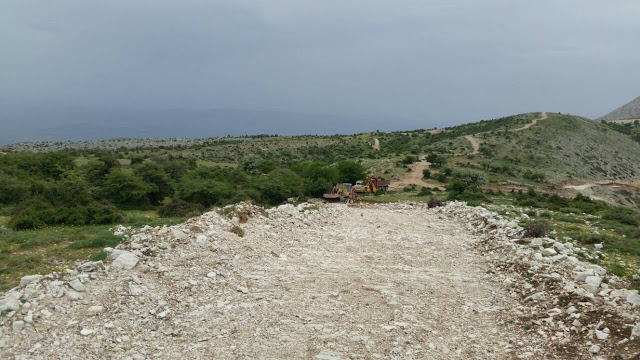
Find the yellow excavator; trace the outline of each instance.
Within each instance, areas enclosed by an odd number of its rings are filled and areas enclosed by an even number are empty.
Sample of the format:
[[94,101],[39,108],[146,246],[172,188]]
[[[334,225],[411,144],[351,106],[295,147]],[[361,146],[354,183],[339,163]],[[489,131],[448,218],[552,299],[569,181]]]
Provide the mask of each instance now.
[[351,183],[337,183],[330,192],[323,195],[323,198],[328,201],[341,201],[348,197],[351,198],[355,197],[354,188]]

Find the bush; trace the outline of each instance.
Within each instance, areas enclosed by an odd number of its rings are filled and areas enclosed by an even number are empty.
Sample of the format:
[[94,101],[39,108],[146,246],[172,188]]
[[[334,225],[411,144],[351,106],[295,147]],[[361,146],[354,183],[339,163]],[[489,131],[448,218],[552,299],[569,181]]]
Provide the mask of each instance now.
[[420,191],[417,195],[418,196],[424,196],[431,195],[432,193],[432,192],[429,188],[425,187],[422,187]]
[[205,180],[192,177],[185,177],[178,186],[178,194],[180,198],[188,202],[200,204],[207,207],[217,204],[222,204],[223,200],[231,198],[233,195],[235,190],[232,184],[214,180]]
[[436,180],[440,182],[445,183],[448,181],[447,176],[443,173],[439,173],[434,176]]
[[431,196],[427,203],[428,208],[431,208],[443,206],[443,203],[439,200],[433,196]]
[[527,223],[524,227],[524,231],[523,236],[526,238],[538,238],[546,236],[548,232],[548,228],[546,224],[540,223],[530,222],[532,223]]
[[118,222],[122,220],[122,215],[118,209],[111,204],[105,203],[101,203],[94,201],[87,205],[88,216],[86,224],[92,224],[96,225],[103,224],[110,224]]
[[118,205],[127,206],[142,206],[150,203],[148,194],[154,191],[153,187],[146,183],[136,175],[130,174],[119,168],[114,168],[105,177],[101,189],[102,197]]
[[431,171],[428,169],[423,169],[423,178],[428,179],[431,177]]
[[418,159],[416,156],[408,155],[407,156],[406,155],[402,161],[403,164],[406,165],[412,164],[418,161]]
[[457,170],[452,173],[453,179],[458,182],[464,183],[468,186],[479,186],[485,184],[487,181],[486,177],[482,173],[470,170]]
[[158,215],[162,217],[184,217],[198,214],[204,211],[205,207],[200,204],[197,204],[188,202],[181,199],[170,199],[161,206],[158,211]]
[[7,175],[0,174],[0,204],[14,204],[19,202],[23,199],[28,195],[28,187],[26,183],[17,178],[7,176]]
[[303,182],[302,178],[289,169],[278,168],[269,173],[268,175],[260,178],[256,186],[259,191],[263,202],[272,205],[278,204],[285,201],[289,198],[296,197],[302,195]]
[[620,207],[614,207],[606,210],[602,216],[602,220],[608,220],[619,223],[636,227],[639,225],[638,214],[634,210],[626,208]]
[[55,221],[57,213],[56,209],[49,203],[43,199],[33,198],[18,205],[15,209],[12,217],[8,225],[11,229],[16,230],[36,229],[55,224]]

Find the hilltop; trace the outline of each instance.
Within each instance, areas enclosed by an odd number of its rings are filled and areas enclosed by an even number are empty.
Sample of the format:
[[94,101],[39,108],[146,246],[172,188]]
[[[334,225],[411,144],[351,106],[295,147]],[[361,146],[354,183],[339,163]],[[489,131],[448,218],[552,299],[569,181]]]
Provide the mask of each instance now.
[[544,172],[549,180],[556,182],[575,179],[594,180],[632,180],[640,178],[640,145],[627,136],[582,117],[550,113],[546,119],[523,131],[513,131],[509,132],[496,130],[480,134],[477,138],[482,141],[485,149],[481,158],[503,165],[509,165]]
[[598,120],[612,121],[619,120],[633,120],[640,119],[640,97],[638,97],[628,103],[597,119]]

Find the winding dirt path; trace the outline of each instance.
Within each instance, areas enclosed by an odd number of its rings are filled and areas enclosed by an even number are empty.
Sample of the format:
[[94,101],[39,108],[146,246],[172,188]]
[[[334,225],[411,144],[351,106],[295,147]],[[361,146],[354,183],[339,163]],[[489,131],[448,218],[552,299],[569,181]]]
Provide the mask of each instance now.
[[520,128],[509,130],[512,132],[520,131],[526,129],[527,129],[537,124],[538,121],[547,119],[548,117],[547,112],[542,112],[541,117],[539,118],[533,119],[531,123],[527,124]]
[[374,150],[380,150],[380,142],[378,138],[375,138],[374,140],[374,144],[372,146]]
[[393,179],[390,186],[390,190],[394,191],[401,190],[405,187],[410,185],[423,186],[429,188],[437,188],[441,190],[446,190],[443,186],[437,184],[431,180],[424,179],[423,174],[423,170],[430,168],[431,163],[424,161],[423,161],[408,165],[411,171],[399,175]]
[[475,155],[479,154],[479,146],[480,146],[477,140],[471,135],[466,135],[465,138],[466,139],[470,142],[473,148],[473,151],[469,154],[471,155]]
[[[512,132],[520,131],[526,129],[527,129],[537,124],[538,121],[547,119],[549,117],[548,116],[547,112],[542,112],[541,117],[534,119],[533,119],[531,123],[527,124],[520,128],[509,130]],[[479,153],[479,148],[480,146],[478,142],[473,136],[474,135],[466,135],[465,138],[466,139],[470,142],[473,148],[473,151],[468,155],[478,155]],[[476,135],[478,134],[473,134]]]
[[580,184],[567,184],[563,185],[563,189],[571,190],[596,200],[601,200],[613,205],[620,205],[611,199],[606,197],[600,196],[597,191],[598,188],[606,188],[616,190],[623,189],[634,193],[640,189],[640,181],[626,181],[604,180],[603,181],[593,182],[588,182]]

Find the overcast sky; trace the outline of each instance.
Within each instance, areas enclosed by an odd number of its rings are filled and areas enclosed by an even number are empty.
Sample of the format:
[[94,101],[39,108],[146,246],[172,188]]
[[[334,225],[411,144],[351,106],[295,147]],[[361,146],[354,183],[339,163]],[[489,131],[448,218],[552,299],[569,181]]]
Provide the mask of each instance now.
[[423,124],[460,123],[530,111],[561,111],[595,118],[640,95],[640,1],[552,0],[412,0],[310,0],[99,0],[1,0],[0,5],[0,105],[129,108],[219,108],[285,111],[395,120],[400,128]]

